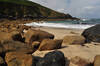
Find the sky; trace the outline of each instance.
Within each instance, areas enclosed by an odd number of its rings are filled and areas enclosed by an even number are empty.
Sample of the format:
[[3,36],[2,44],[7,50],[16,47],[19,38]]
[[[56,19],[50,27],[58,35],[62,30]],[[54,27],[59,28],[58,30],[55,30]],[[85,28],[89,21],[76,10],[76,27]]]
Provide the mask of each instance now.
[[47,7],[60,12],[67,14],[68,13],[75,17],[84,18],[100,18],[100,0],[30,0],[32,1],[40,4]]

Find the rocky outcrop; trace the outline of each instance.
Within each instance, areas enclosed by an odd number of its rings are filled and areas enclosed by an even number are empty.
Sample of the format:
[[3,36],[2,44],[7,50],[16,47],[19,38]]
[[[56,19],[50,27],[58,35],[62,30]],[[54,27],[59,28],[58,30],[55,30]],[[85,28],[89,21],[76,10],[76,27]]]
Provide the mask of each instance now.
[[85,38],[83,36],[77,35],[68,35],[64,37],[63,42],[64,44],[69,45],[73,45],[77,44],[81,45],[85,43]]
[[41,51],[46,50],[52,50],[61,48],[62,42],[62,40],[56,40],[48,39],[44,39],[41,43],[39,47],[40,52]]
[[95,56],[94,61],[94,66],[100,66],[100,55],[96,55],[98,56]]
[[39,41],[40,42],[44,39],[48,38],[49,39],[53,39],[54,37],[54,35],[44,31],[40,30],[35,30],[31,29],[27,31],[24,35],[25,39],[25,42],[29,44],[32,44],[33,41]]
[[44,58],[40,59],[36,64],[36,66],[65,66],[65,59],[64,54],[60,51],[52,51],[54,52],[50,52],[45,55]]
[[10,52],[6,53],[5,59],[7,63],[8,66],[35,66],[34,61],[35,63],[33,56],[31,54],[27,54],[16,52]]
[[86,42],[100,42],[100,24],[96,25],[87,29],[86,28],[82,34],[86,39]]

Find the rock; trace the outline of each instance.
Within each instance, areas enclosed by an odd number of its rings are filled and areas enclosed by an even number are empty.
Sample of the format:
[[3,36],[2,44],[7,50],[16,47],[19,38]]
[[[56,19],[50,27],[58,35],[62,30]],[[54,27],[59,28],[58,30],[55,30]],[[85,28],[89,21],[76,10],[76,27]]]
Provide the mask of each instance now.
[[1,49],[3,49],[1,53],[1,54],[4,53],[14,51],[26,53],[32,54],[35,50],[31,48],[31,47],[26,44],[16,41],[6,41],[2,43],[0,43],[1,47],[0,45]]
[[32,44],[32,48],[37,50],[39,48],[40,44],[40,42],[36,41],[35,40]]
[[100,55],[96,55],[98,56],[95,56],[94,61],[94,66],[100,66]]
[[16,27],[19,32],[23,32],[24,29],[27,30],[31,28],[31,26],[20,25],[16,26]]
[[65,66],[65,59],[64,54],[60,51],[52,51],[54,52],[50,52],[45,55],[44,58],[39,60],[36,64],[36,66]]
[[4,55],[2,53],[6,52],[5,51],[4,47],[0,44],[0,56],[1,54]]
[[27,54],[16,52],[9,52],[7,53],[6,54],[5,59],[8,65],[9,66],[35,66],[34,61],[34,59],[31,54]]
[[56,40],[48,39],[44,39],[41,43],[39,47],[40,52],[41,51],[46,50],[50,50],[57,49],[61,48],[62,42],[62,40]]
[[51,39],[55,38],[53,37],[55,36],[47,32],[39,30],[33,30],[31,29],[29,30],[24,34],[25,40],[26,43],[31,44],[32,44],[33,41],[37,41],[41,42],[42,40],[47,38]]
[[8,33],[4,32],[0,32],[0,42],[6,40],[12,40],[11,35]]
[[71,59],[70,61],[74,64],[80,66],[89,66],[89,62],[84,59],[77,56],[72,58]]
[[11,38],[15,41],[18,41],[25,42],[24,37],[23,39],[21,33],[17,32],[19,31],[14,31],[9,34],[11,34]]
[[8,28],[2,27],[1,29],[0,27],[0,32],[9,32]]
[[6,64],[3,58],[1,56],[0,58],[0,66],[5,66]]
[[82,34],[86,39],[86,42],[100,42],[100,24],[96,25],[87,29],[86,28]]
[[34,56],[43,57],[49,52],[51,52],[55,50],[43,51],[36,50],[32,55]]
[[63,42],[64,44],[71,45],[80,44],[84,44],[85,42],[85,38],[83,36],[77,35],[68,35],[64,37]]
[[5,32],[0,32],[0,42],[8,40],[20,41],[23,42],[24,40],[19,32],[15,31],[9,33]]
[[14,31],[23,32],[24,29],[27,30],[31,28],[30,26],[21,25],[13,24],[6,24],[8,25],[4,25],[3,27],[0,27],[0,31],[3,32],[10,32]]

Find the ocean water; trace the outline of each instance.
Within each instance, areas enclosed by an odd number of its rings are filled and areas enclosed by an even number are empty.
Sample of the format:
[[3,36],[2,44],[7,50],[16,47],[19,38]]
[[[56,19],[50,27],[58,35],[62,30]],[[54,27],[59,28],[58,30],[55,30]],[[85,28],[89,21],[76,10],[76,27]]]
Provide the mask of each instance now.
[[41,27],[47,27],[60,28],[66,28],[79,29],[86,29],[93,26],[97,24],[100,24],[100,19],[82,19],[78,21],[74,20],[70,20],[60,21],[41,21],[40,23],[34,22],[26,24],[24,24],[28,26]]

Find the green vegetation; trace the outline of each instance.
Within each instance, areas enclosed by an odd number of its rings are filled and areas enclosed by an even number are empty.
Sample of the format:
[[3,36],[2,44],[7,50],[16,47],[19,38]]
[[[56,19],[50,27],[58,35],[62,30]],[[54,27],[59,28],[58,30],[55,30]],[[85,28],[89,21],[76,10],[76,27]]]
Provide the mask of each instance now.
[[[0,2],[12,3],[17,4],[29,6],[37,5],[37,4],[27,0],[0,0]],[[39,5],[39,4],[38,3],[38,5]]]
[[17,18],[21,18],[19,19],[26,18],[31,18],[31,19],[35,18],[33,19],[38,18],[51,18],[49,19],[56,18],[60,18],[63,19],[61,18],[68,19],[66,18],[71,18],[73,17],[68,14],[67,15],[62,13],[60,13],[45,7],[40,5],[40,4],[35,3],[27,0],[0,0],[0,18],[12,18],[10,17]]

